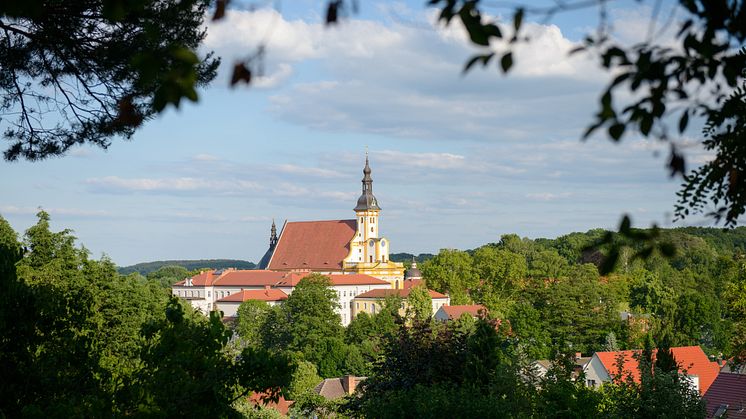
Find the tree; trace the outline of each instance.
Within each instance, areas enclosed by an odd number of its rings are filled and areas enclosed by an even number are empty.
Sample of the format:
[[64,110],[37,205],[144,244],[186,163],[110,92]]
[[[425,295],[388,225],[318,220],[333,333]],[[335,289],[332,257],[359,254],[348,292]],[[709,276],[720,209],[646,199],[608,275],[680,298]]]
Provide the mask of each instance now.
[[[503,73],[509,72],[514,62],[512,47],[518,43],[531,41],[521,33],[525,16],[542,16],[547,19],[560,12],[598,6],[601,21],[597,31],[588,35],[582,45],[573,52],[589,51],[600,59],[600,65],[613,77],[600,97],[600,109],[584,134],[587,139],[594,131],[604,128],[612,141],[620,141],[625,134],[635,130],[644,136],[671,142],[671,152],[667,166],[672,175],[681,175],[684,181],[675,210],[677,220],[706,210],[711,205],[716,207],[707,214],[732,226],[746,209],[746,194],[742,193],[746,171],[746,166],[742,164],[746,154],[743,142],[746,131],[744,76],[742,69],[746,67],[746,53],[739,52],[746,39],[746,5],[739,1],[680,0],[678,9],[684,13],[676,36],[677,48],[657,44],[654,35],[656,15],[652,17],[647,39],[631,47],[616,43],[609,34],[605,1],[570,1],[542,7],[521,4],[508,6],[514,9],[512,26],[488,16],[482,10],[490,4],[467,0],[430,0],[429,4],[440,8],[439,19],[447,25],[458,20],[468,32],[471,42],[485,50],[465,63],[465,72],[477,65],[497,62]],[[705,147],[715,153],[714,161],[691,173],[686,172],[685,159],[674,140],[682,138],[691,117],[707,116]],[[613,100],[619,98],[626,87],[632,96],[621,107]],[[676,131],[672,132],[668,125],[674,117],[678,121]],[[707,90],[706,96],[691,94]],[[654,9],[659,10],[661,2],[657,2]]]
[[157,282],[162,288],[170,290],[172,285],[177,282],[193,275],[192,273],[182,266],[174,265],[167,265],[147,274],[147,280]]
[[478,278],[473,266],[473,261],[471,257],[468,253],[452,249],[442,249],[435,257],[422,264],[422,271],[428,287],[437,291],[450,293],[452,304],[468,304],[472,301],[469,296],[469,291],[475,288],[478,284]]
[[498,315],[505,315],[513,301],[514,293],[520,288],[528,273],[526,258],[519,254],[510,251],[489,246],[483,246],[476,250],[473,255],[474,267],[481,282],[478,288],[478,300],[485,305],[494,313]]
[[233,402],[248,395],[252,391],[261,391],[276,399],[290,383],[293,371],[290,358],[283,354],[272,354],[262,349],[246,347],[237,359],[231,359],[222,352],[232,333],[223,326],[218,313],[212,312],[207,320],[202,314],[186,309],[176,297],[171,297],[164,318],[143,327],[143,334],[146,340],[142,354],[143,366],[126,396],[131,402],[132,413],[171,417],[180,416],[211,416],[222,417],[234,415]]
[[427,288],[421,285],[419,285],[412,288],[407,298],[407,317],[408,317],[416,321],[429,321],[433,315],[432,310],[432,299]]
[[205,35],[203,22],[209,0],[120,2],[112,0],[93,0],[70,2],[35,1],[4,3],[0,8],[0,89],[2,95],[0,110],[5,116],[0,123],[8,147],[3,154],[7,160],[25,159],[36,160],[62,154],[77,144],[91,144],[106,148],[114,137],[130,138],[137,127],[170,104],[178,106],[182,97],[196,102],[197,94],[195,88],[212,80],[219,62],[209,56],[199,59],[195,52]]
[[236,331],[243,342],[247,345],[257,347],[261,346],[262,342],[262,331],[268,318],[270,307],[265,301],[250,300],[241,303],[237,311],[238,317]]

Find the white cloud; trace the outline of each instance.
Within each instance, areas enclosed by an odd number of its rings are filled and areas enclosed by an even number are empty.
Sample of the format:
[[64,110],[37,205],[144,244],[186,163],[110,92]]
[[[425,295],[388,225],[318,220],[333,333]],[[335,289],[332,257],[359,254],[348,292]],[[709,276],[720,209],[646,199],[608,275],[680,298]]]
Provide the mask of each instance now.
[[568,192],[558,193],[545,192],[541,193],[530,193],[525,195],[525,197],[532,200],[541,201],[552,201],[569,198],[573,196],[573,194]]
[[107,211],[99,210],[91,210],[75,208],[67,208],[53,207],[49,208],[37,207],[22,207],[10,205],[0,206],[0,213],[4,214],[19,215],[34,215],[43,210],[54,216],[86,217],[110,217],[113,215]]
[[343,174],[335,170],[319,168],[307,167],[289,164],[281,164],[279,165],[275,165],[270,168],[271,171],[288,174],[324,178],[335,178],[342,177]]
[[256,190],[260,188],[258,184],[254,182],[241,180],[212,180],[188,177],[172,178],[123,178],[116,176],[108,176],[100,178],[90,178],[85,181],[94,191],[108,193],[137,192],[171,193],[200,191],[231,192],[249,191]]
[[459,169],[464,168],[467,164],[466,156],[449,153],[409,153],[393,150],[374,151],[372,154],[376,161],[392,165],[406,165],[410,167],[414,167],[430,169]]
[[200,162],[213,162],[218,161],[221,159],[218,157],[210,154],[204,153],[202,154],[198,154],[192,157],[192,160]]

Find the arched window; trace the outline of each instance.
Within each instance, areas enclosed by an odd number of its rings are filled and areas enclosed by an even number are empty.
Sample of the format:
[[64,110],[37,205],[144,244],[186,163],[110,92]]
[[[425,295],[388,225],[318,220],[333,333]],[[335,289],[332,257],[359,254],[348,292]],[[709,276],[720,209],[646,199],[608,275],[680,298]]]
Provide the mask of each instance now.
[[372,226],[370,230],[371,230],[371,234],[374,230],[374,229]]
[[373,256],[369,256],[370,262],[371,264],[373,261]]
[[395,288],[398,289],[399,287],[399,282],[397,279],[395,282]]

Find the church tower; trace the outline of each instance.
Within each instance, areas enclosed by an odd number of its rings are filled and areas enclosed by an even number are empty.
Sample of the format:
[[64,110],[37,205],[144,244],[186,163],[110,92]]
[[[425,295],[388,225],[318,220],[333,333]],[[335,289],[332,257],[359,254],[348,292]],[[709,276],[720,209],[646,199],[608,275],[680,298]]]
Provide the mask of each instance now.
[[367,153],[363,171],[362,192],[354,209],[356,216],[357,231],[350,244],[350,252],[344,261],[344,269],[374,276],[388,281],[396,288],[401,288],[403,284],[403,264],[389,261],[389,254],[390,245],[388,240],[380,234],[380,229],[379,217],[381,209],[376,198],[373,194],[371,170]]
[[270,238],[269,243],[269,247],[257,266],[257,269],[267,269],[268,265],[270,261],[277,244],[278,240],[277,231],[274,219],[273,219],[271,227]]

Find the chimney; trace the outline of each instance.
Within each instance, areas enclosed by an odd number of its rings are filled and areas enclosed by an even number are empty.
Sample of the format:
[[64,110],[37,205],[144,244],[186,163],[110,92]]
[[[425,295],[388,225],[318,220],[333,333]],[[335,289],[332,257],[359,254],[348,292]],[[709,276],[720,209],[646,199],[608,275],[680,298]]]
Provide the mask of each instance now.
[[580,352],[576,352],[575,354],[575,358],[576,360],[582,357],[582,353]]
[[342,384],[343,388],[348,395],[349,395],[353,394],[355,390],[356,384],[355,376],[351,375],[345,375],[342,379]]

